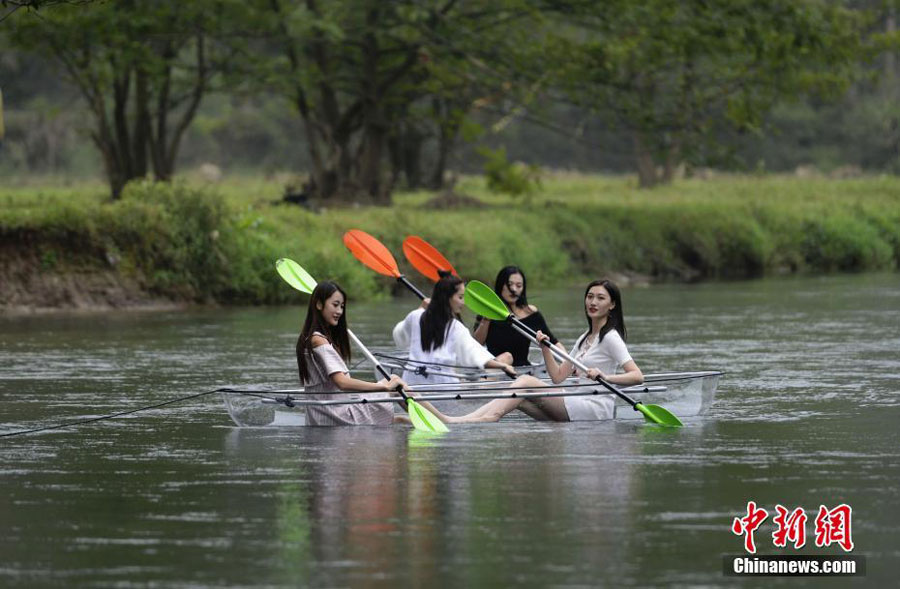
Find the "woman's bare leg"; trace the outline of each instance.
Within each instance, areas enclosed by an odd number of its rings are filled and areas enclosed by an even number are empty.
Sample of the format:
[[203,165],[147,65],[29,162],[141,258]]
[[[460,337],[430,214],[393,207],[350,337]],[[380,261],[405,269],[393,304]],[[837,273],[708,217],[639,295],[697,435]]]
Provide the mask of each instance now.
[[[519,409],[534,419],[542,421],[568,421],[568,417],[563,400],[559,398],[530,399],[526,398],[511,398],[507,399],[495,399],[466,415],[458,417],[448,417],[448,423],[464,423],[495,422],[514,409]],[[527,375],[517,378],[512,387],[526,389],[537,389],[546,387],[547,385],[533,376]]]
[[495,399],[490,401],[476,410],[466,415],[456,417],[452,416],[448,416],[448,423],[471,423],[494,422],[498,421],[502,416],[517,408],[525,399],[517,398],[511,398],[507,399]]
[[556,421],[533,399],[523,399],[517,408],[528,416],[537,421]]
[[513,355],[509,352],[504,352],[494,357],[495,361],[501,362],[507,364],[512,364],[513,360]]
[[[457,423],[461,423],[491,421],[497,421],[501,417],[519,406],[524,399],[516,398],[510,399],[495,399],[483,405],[470,413],[463,416],[449,418]],[[521,388],[532,387],[537,388],[546,387],[545,383],[529,375],[524,375],[516,379],[511,386],[517,388]],[[484,419],[489,414],[491,418]]]
[[[565,407],[564,399],[560,397],[544,397],[546,398],[532,399],[527,400],[533,405],[545,416],[545,420],[561,422],[565,422],[570,421],[568,413]],[[524,408],[524,404],[518,408],[522,411],[528,413]]]
[[449,416],[444,414],[436,408],[429,402],[416,400],[418,404],[433,414],[444,423],[453,423],[456,418],[452,416]]

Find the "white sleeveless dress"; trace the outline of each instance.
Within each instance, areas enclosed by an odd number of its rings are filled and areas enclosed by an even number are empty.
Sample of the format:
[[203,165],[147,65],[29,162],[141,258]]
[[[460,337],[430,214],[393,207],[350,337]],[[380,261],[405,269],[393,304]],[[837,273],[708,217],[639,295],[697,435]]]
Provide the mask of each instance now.
[[[570,353],[571,356],[590,368],[596,368],[606,374],[615,374],[623,371],[622,366],[632,359],[623,340],[617,331],[613,330],[607,332],[602,340],[579,350],[582,340],[587,336],[587,332],[578,338]],[[588,421],[610,419],[614,417],[615,394],[603,394],[595,396],[571,397],[564,397],[565,407],[571,421]],[[599,389],[608,392],[601,384],[595,383],[596,385],[572,390],[594,390]],[[585,374],[576,368],[573,372],[579,377],[586,378]]]

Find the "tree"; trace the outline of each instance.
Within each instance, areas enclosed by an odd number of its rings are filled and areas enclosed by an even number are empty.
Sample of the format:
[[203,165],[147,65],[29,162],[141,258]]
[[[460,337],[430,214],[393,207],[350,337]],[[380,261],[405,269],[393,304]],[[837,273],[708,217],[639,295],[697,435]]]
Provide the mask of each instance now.
[[281,59],[271,62],[267,74],[291,100],[303,121],[311,165],[309,191],[320,199],[361,198],[375,202],[386,202],[390,195],[382,170],[394,103],[402,97],[401,87],[420,66],[423,43],[422,28],[443,17],[456,2],[413,4],[359,0],[332,2],[310,0],[300,3],[271,0],[260,5],[268,7],[268,21],[261,23],[261,29],[277,31],[274,42]]
[[[281,0],[268,0],[270,22],[260,24],[261,30],[278,30],[274,42],[283,59],[255,68],[276,81],[296,107],[303,121],[311,163],[309,191],[321,199],[361,199],[379,203],[388,203],[392,182],[385,172],[392,154],[395,173],[402,167],[409,177],[418,178],[418,158],[423,140],[430,134],[424,128],[430,122],[445,135],[442,147],[444,159],[459,126],[459,109],[445,105],[449,94],[461,90],[457,80],[445,85],[450,77],[437,74],[457,65],[471,67],[475,49],[501,37],[502,26],[519,17],[516,8],[527,4],[522,0],[463,2],[448,0],[382,2],[378,0],[306,1],[299,5]],[[476,32],[492,31],[491,37]],[[473,103],[474,96],[462,102]]]
[[671,180],[679,163],[702,161],[705,150],[716,150],[713,140],[726,128],[741,131],[758,129],[764,115],[779,100],[812,91],[837,93],[848,85],[859,56],[862,19],[858,13],[825,1],[782,2],[775,0],[648,0],[638,3],[620,0],[596,3],[573,0],[554,3],[553,10],[569,24],[555,45],[561,67],[559,84],[576,103],[599,112],[609,113],[631,134],[641,187]]
[[128,180],[145,176],[151,169],[155,179],[166,180],[172,178],[180,142],[210,84],[216,61],[212,47],[216,33],[227,20],[231,3],[226,0],[201,0],[185,3],[174,0],[129,0],[115,3],[94,3],[84,6],[63,5],[43,8],[40,12],[18,13],[13,20],[11,37],[19,46],[54,59],[87,102],[93,121],[91,139],[102,155],[112,196],[117,199]]

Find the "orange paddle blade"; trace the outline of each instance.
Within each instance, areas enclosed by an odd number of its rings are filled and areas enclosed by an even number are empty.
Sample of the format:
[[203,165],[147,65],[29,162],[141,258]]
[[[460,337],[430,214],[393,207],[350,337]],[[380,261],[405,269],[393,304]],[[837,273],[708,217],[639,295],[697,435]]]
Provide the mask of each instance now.
[[458,276],[457,272],[450,263],[439,251],[426,241],[417,236],[408,236],[403,243],[403,250],[407,259],[414,268],[433,282],[437,282],[440,278],[438,270],[450,271],[453,275]]
[[388,249],[378,240],[364,231],[353,229],[346,232],[343,237],[344,244],[358,260],[371,269],[381,274],[397,278],[401,277],[396,261]]

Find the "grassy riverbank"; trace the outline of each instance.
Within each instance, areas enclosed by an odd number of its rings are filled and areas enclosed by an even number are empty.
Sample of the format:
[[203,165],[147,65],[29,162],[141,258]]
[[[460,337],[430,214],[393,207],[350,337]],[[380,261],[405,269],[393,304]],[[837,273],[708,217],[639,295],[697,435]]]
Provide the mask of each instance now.
[[545,178],[541,191],[527,198],[488,194],[481,178],[462,179],[455,190],[477,198],[483,205],[440,210],[429,205],[432,193],[397,193],[393,207],[333,208],[314,213],[299,207],[277,204],[283,183],[241,178],[209,186],[188,179],[171,185],[134,184],[119,202],[109,203],[102,184],[0,188],[0,306],[52,306],[129,305],[155,300],[234,303],[277,303],[296,299],[273,271],[273,260],[292,256],[318,278],[330,277],[342,282],[357,299],[388,294],[394,283],[361,266],[343,247],[340,236],[349,228],[361,228],[382,239],[408,271],[399,246],[406,235],[417,234],[434,244],[456,265],[461,275],[491,282],[502,264],[517,263],[526,269],[534,289],[547,282],[614,273],[663,280],[754,277],[769,274],[895,269],[900,261],[900,179],[892,177],[840,180],[775,177],[727,177],[711,180],[687,180],[649,191],[639,190],[631,179],[560,174]]

